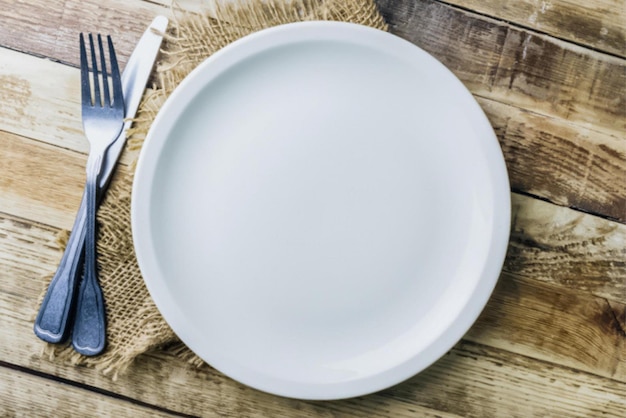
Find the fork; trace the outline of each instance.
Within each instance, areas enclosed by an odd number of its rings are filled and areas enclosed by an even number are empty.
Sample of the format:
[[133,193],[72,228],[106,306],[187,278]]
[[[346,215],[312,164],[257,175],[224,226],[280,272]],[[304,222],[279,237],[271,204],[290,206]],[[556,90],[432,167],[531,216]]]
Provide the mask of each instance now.
[[84,35],[80,33],[80,62],[83,129],[90,144],[90,149],[87,162],[85,194],[86,206],[85,268],[78,294],[75,320],[72,335],[72,344],[75,350],[81,354],[89,356],[100,354],[104,349],[106,342],[106,319],[103,294],[98,281],[96,253],[96,219],[97,185],[99,173],[106,150],[121,132],[124,120],[124,105],[120,72],[111,38],[107,35],[111,76],[111,87],[109,83],[106,59],[101,35],[97,34],[97,39],[100,61],[100,69],[97,62],[93,36],[89,33],[89,42],[91,54],[91,68],[89,65]]

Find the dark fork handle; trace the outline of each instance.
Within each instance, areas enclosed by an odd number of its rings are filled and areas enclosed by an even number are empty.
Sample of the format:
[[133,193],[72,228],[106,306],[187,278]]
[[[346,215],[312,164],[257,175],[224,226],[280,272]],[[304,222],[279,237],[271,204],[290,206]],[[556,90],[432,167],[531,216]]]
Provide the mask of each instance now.
[[72,231],[58,268],[46,292],[34,324],[34,332],[41,339],[50,343],[60,343],[65,341],[69,335],[77,284],[82,273],[86,224],[86,194],[84,193]]
[[88,356],[98,355],[104,350],[106,341],[106,321],[104,300],[98,280],[96,253],[96,218],[98,173],[101,166],[102,154],[90,154],[87,165],[87,178],[85,190],[86,209],[85,260],[84,276],[79,289],[77,306],[72,338],[72,345],[78,353]]
[[86,356],[92,356],[100,354],[105,349],[106,337],[106,319],[104,307],[104,300],[101,289],[97,282],[97,277],[93,276],[90,272],[86,271],[85,276],[81,282],[72,337],[72,345],[77,352]]

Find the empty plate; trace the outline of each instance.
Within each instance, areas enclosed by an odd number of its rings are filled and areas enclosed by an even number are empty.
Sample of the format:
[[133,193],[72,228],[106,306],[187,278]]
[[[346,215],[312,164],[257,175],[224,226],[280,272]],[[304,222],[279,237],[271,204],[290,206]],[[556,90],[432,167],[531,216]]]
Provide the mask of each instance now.
[[428,53],[392,34],[353,24],[333,22],[310,22],[280,26],[255,33],[231,44],[206,60],[179,85],[159,112],[141,152],[133,187],[132,224],[137,258],[148,289],[163,316],[183,342],[210,365],[239,382],[269,393],[304,399],[335,399],[357,396],[387,388],[418,373],[442,356],[463,336],[485,306],[501,270],[509,235],[510,199],[508,179],[501,150],[488,120],[470,93],[454,75]]

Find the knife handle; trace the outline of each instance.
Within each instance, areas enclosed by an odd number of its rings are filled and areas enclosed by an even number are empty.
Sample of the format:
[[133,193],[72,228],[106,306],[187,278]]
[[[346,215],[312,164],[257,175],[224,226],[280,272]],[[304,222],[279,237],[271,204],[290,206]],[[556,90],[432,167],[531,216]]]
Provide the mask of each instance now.
[[84,193],[81,204],[71,233],[60,263],[54,276],[50,283],[40,307],[34,325],[34,333],[42,340],[51,343],[62,343],[68,338],[73,315],[73,309],[76,299],[76,290],[80,275],[83,269],[83,263],[86,220],[86,197]]

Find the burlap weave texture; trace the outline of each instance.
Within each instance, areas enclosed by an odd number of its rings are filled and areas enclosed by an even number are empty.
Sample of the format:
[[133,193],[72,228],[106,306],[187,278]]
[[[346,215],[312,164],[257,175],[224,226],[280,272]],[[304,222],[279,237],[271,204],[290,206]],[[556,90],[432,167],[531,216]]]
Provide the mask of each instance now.
[[[95,367],[114,378],[128,367],[138,355],[153,350],[166,348],[193,364],[202,365],[202,361],[180,343],[155,306],[145,286],[134,254],[130,221],[132,170],[128,173],[116,173],[99,211],[98,261],[100,269],[100,280],[106,302],[107,318],[107,348],[102,355],[95,357],[84,357],[73,351],[71,346],[45,344],[44,352],[50,359]],[[352,22],[386,30],[386,25],[372,0],[247,0],[209,12],[197,13],[184,12],[173,7],[173,18],[165,38],[155,75],[153,88],[146,92],[131,130],[125,152],[135,159],[150,126],[162,104],[181,81],[200,63],[213,53],[239,38],[262,29],[282,24],[301,21],[328,20]],[[53,271],[44,284],[46,288]]]

